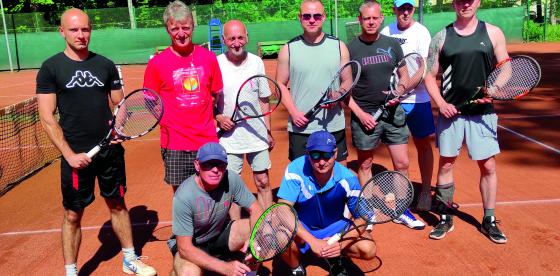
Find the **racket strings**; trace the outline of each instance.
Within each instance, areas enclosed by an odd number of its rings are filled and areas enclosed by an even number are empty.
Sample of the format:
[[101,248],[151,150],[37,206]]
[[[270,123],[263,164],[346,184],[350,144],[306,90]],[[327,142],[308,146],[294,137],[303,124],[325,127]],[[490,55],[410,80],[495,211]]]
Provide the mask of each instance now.
[[163,106],[160,97],[156,94],[148,90],[142,90],[128,95],[127,97],[120,106],[115,118],[115,130],[120,135],[126,137],[132,137],[137,136],[147,131],[157,124],[159,121],[163,112]]
[[526,57],[514,57],[508,62],[503,63],[500,67],[496,68],[489,76],[487,81],[488,87],[487,94],[495,99],[509,100],[528,93],[531,89],[537,85],[540,79],[540,67],[532,58]]
[[295,215],[289,206],[280,205],[271,209],[253,232],[252,247],[254,257],[259,260],[266,260],[272,258],[285,249],[290,244],[296,228],[297,222]]
[[359,213],[361,217],[367,221],[376,223],[385,222],[396,218],[406,210],[410,204],[413,196],[412,188],[409,180],[402,174],[395,172],[383,172],[373,177],[372,181],[364,186],[358,202]]
[[396,96],[400,96],[404,94],[408,93],[418,86],[423,79],[426,68],[425,67],[426,65],[422,56],[418,54],[414,53],[406,56],[400,61],[396,68],[396,72],[393,76],[394,90],[393,92],[397,94]]
[[337,101],[347,95],[355,84],[361,73],[361,67],[356,61],[347,63],[338,71],[337,76],[333,80],[330,85],[327,91],[327,97],[329,101]]
[[251,78],[244,83],[240,89],[237,99],[237,106],[240,112],[249,117],[259,117],[260,115],[267,114],[273,111],[280,102],[280,89],[273,81],[264,76],[257,76]]

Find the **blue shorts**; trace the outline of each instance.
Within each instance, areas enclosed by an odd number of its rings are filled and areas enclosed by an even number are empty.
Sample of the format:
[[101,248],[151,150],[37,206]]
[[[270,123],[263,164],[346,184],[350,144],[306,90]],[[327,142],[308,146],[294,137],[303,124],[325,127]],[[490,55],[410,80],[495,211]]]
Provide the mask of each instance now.
[[430,102],[423,103],[400,103],[405,112],[406,116],[406,122],[409,129],[413,137],[418,138],[423,138],[431,135],[435,133],[435,126]]
[[[325,228],[319,229],[311,229],[301,221],[300,225],[304,227],[307,231],[315,237],[315,238],[322,239],[333,236],[336,234],[348,229],[351,223],[349,219],[344,218],[340,220],[333,223]],[[310,248],[309,244],[305,243],[299,246],[300,252],[304,255]]]

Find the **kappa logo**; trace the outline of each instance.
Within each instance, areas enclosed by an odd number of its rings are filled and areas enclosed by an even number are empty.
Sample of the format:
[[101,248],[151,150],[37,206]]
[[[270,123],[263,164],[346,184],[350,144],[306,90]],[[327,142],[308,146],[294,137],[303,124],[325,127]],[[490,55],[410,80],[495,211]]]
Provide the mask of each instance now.
[[92,75],[90,71],[85,71],[77,70],[75,74],[70,81],[66,86],[68,88],[73,88],[77,86],[82,87],[92,87],[97,85],[98,86],[103,87],[104,85],[97,77]]

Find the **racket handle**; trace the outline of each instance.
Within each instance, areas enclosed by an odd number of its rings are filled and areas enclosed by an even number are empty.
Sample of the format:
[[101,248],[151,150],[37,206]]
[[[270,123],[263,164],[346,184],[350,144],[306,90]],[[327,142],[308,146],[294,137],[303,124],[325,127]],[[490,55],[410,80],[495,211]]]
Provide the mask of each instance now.
[[220,138],[224,135],[226,131],[222,129],[219,129],[217,133],[217,137]]
[[91,158],[95,156],[101,149],[101,146],[98,145],[96,146],[88,152],[85,154],[90,158]]
[[255,271],[252,271],[245,273],[244,276],[257,276],[257,272]]
[[335,244],[334,243],[339,241],[341,239],[341,235],[342,234],[338,233],[328,239],[327,242],[328,246],[329,245]]
[[373,115],[373,117],[374,121],[378,121],[378,120],[382,114],[384,109],[385,108],[379,108]]
[[316,106],[314,107],[304,115],[307,119],[310,119],[316,112],[319,108],[319,106]]

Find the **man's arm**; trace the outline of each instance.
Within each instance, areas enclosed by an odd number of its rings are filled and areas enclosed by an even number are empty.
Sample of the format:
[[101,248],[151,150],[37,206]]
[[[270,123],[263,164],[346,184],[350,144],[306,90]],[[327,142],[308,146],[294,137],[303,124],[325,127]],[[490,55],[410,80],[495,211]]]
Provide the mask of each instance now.
[[37,94],[39,114],[41,123],[51,141],[61,152],[63,156],[72,168],[80,169],[88,166],[91,160],[85,153],[75,153],[70,147],[64,136],[62,129],[59,124],[54,115],[56,110],[57,101],[56,98],[56,94]]
[[[297,227],[296,239],[298,239],[309,244],[311,249],[313,253],[320,257],[326,258],[330,258],[339,256],[341,252],[341,248],[340,243],[335,243],[332,245],[328,245],[326,239],[324,240],[318,239],[310,233],[303,227]],[[285,203],[293,206],[294,203],[283,199],[279,199],[278,203]]]
[[305,116],[304,112],[297,110],[287,86],[289,81],[290,76],[289,69],[289,47],[286,43],[281,49],[278,55],[278,60],[276,74],[276,80],[280,88],[282,95],[281,101],[288,111],[293,123],[298,127],[304,127],[309,121]]
[[223,275],[242,275],[246,272],[250,271],[250,269],[239,261],[226,262],[207,254],[206,252],[196,247],[192,242],[192,236],[176,236],[178,251],[178,253],[182,259],[186,260],[196,265],[204,270],[217,272]]
[[443,98],[440,92],[440,90],[437,84],[437,75],[439,72],[439,58],[445,39],[446,33],[445,28],[435,35],[430,44],[430,46],[427,61],[427,73],[425,79],[425,85],[430,96],[431,96],[439,110],[439,111],[444,117],[449,118],[455,116],[458,112],[454,105],[447,103]]

